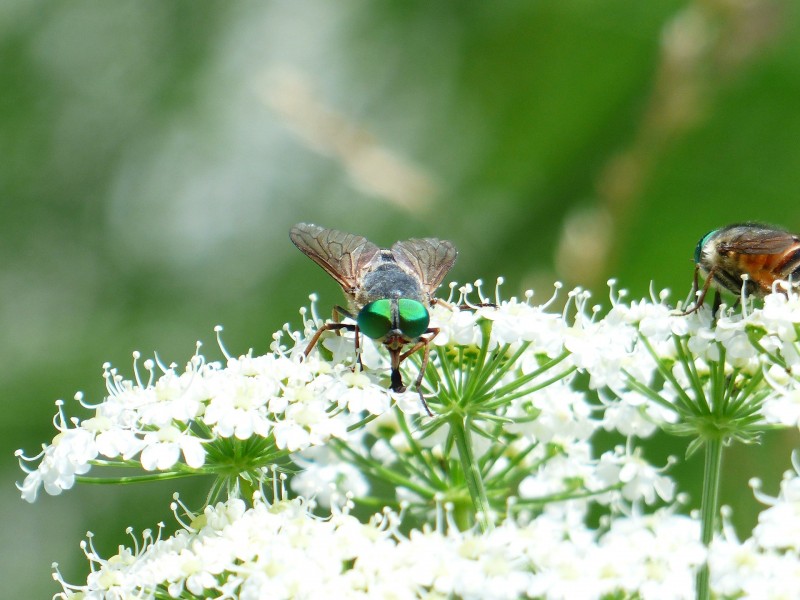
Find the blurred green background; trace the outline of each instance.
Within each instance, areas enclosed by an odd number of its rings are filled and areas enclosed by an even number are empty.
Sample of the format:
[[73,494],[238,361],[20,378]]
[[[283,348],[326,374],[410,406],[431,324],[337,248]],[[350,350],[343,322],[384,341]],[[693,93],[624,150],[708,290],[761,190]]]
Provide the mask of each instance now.
[[[102,399],[101,364],[109,360],[129,376],[132,350],[184,364],[201,338],[210,357],[219,358],[212,327],[221,323],[230,352],[264,352],[283,322],[299,323],[297,311],[312,290],[321,293],[321,312],[341,297],[335,283],[290,244],[286,232],[301,219],[362,234],[383,246],[412,235],[453,239],[461,254],[451,276],[460,282],[506,276],[505,297],[533,286],[540,301],[550,296],[554,280],[590,288],[605,302],[605,281],[613,276],[636,297],[667,286],[677,301],[690,290],[693,246],[706,231],[737,220],[762,220],[800,231],[800,5],[789,0],[512,0],[500,2],[317,0],[291,2],[134,0],[50,2],[7,0],[0,4],[0,283],[2,431],[4,555],[0,570],[6,597],[49,598],[56,589],[49,575],[51,561],[59,561],[68,579],[79,582],[88,567],[77,545],[88,528],[98,533],[97,546],[107,555],[129,541],[123,529],[153,527],[162,518],[173,529],[168,503],[176,486],[190,503],[201,497],[202,485],[169,484],[119,488],[85,486],[26,505],[12,484],[23,479],[12,453],[19,447],[31,454],[52,438],[53,402],[82,390],[90,402]],[[732,447],[726,456],[723,501],[734,507],[740,533],[748,534],[758,507],[745,483],[758,474],[773,494],[797,435],[770,435],[760,447]],[[697,502],[698,459],[674,471]],[[660,464],[684,445],[659,438],[647,451]]]

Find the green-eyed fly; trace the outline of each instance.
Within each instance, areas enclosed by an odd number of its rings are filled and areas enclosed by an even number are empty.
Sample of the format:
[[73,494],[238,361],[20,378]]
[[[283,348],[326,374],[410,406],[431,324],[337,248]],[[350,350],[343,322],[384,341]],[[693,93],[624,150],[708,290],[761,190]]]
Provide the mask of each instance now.
[[[739,295],[743,289],[745,294],[760,297],[772,292],[776,281],[787,281],[800,282],[800,237],[784,230],[763,224],[748,222],[731,225],[709,232],[700,239],[695,250],[695,275],[693,288],[697,296],[694,306],[683,314],[695,313],[702,305],[712,283],[716,289],[712,314],[716,315],[721,302],[720,288]],[[698,274],[705,278],[702,288],[699,287]]]
[[[307,357],[324,331],[344,329],[355,332],[356,355],[358,356],[359,332],[384,345],[390,354],[391,373],[390,378],[392,390],[399,393],[406,391],[399,369],[401,362],[422,348],[423,354],[420,372],[415,382],[415,387],[428,414],[432,415],[419,388],[428,362],[430,341],[439,333],[438,328],[430,328],[428,308],[436,302],[433,294],[455,262],[458,253],[451,242],[434,238],[412,239],[397,242],[389,249],[381,249],[364,237],[307,223],[300,223],[291,228],[290,238],[297,247],[327,272],[341,287],[348,301],[347,309],[337,305],[333,310],[334,322],[328,322],[315,333],[305,351]],[[351,318],[356,324],[339,322],[343,316]]]

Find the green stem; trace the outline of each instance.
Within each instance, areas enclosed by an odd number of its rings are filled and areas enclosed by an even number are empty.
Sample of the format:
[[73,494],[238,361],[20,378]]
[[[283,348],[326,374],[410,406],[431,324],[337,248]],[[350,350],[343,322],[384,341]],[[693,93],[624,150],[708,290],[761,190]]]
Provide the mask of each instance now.
[[179,472],[171,471],[137,476],[97,478],[98,477],[76,476],[76,482],[87,484],[113,484],[115,485],[168,480],[194,476],[203,473],[191,472]]
[[[702,542],[707,549],[712,540],[716,527],[716,520],[719,509],[719,497],[723,443],[721,437],[706,438],[705,445],[705,459],[701,511]],[[697,577],[697,600],[710,600],[709,570],[707,561],[699,571]]]
[[491,510],[485,486],[478,462],[474,456],[469,431],[464,418],[454,413],[449,418],[452,434],[456,444],[462,469],[475,511],[475,516],[482,532],[490,531],[493,527],[492,523]]

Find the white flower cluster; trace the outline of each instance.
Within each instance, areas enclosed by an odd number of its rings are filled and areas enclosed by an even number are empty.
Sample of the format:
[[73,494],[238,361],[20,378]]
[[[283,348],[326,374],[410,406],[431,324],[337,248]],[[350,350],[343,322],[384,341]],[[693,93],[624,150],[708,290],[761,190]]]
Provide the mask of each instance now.
[[127,464],[138,462],[145,471],[179,469],[200,471],[206,463],[207,448],[222,440],[248,440],[256,436],[269,441],[277,451],[295,451],[324,443],[332,437],[345,437],[349,420],[331,407],[365,409],[379,413],[387,409],[391,400],[387,390],[367,374],[355,374],[342,365],[331,365],[314,357],[304,361],[289,356],[275,344],[273,353],[259,357],[245,356],[227,359],[227,365],[207,361],[196,353],[182,372],[149,360],[144,363],[149,379],[126,380],[108,365],[103,366],[109,394],[101,403],[90,407],[78,394],[75,400],[95,412],[91,418],[66,420],[61,400],[55,426],[59,432],[37,457],[28,458],[18,454],[26,462],[39,460],[38,467],[29,471],[19,488],[24,499],[33,502],[42,486],[52,496],[72,487],[76,476],[86,474],[95,460],[106,459]]
[[[73,486],[76,476],[87,475],[93,464],[139,464],[145,471],[200,471],[207,466],[208,449],[221,440],[247,440],[254,436],[271,442],[273,450],[295,453],[302,460],[302,451],[325,443],[332,438],[344,439],[375,458],[380,450],[363,446],[363,435],[388,422],[398,428],[390,408],[393,400],[409,416],[423,412],[419,397],[411,389],[401,395],[390,392],[381,376],[387,369],[386,358],[371,340],[361,339],[363,370],[352,370],[355,358],[352,334],[326,336],[319,345],[333,356],[327,361],[319,351],[303,357],[308,338],[319,321],[307,321],[306,337],[290,333],[294,346],[289,350],[275,342],[271,353],[261,356],[227,357],[226,363],[209,362],[197,352],[182,371],[153,360],[143,361],[147,377],[139,377],[138,352],[134,356],[135,379],[127,380],[108,365],[103,368],[109,395],[100,403],[92,406],[77,395],[75,400],[95,413],[89,419],[67,418],[61,401],[55,422],[59,432],[38,456],[27,457],[17,452],[28,475],[19,487],[25,500],[33,502],[41,488],[54,495]],[[579,307],[573,323],[566,317],[567,310],[558,314],[547,310],[552,301],[539,306],[513,299],[462,311],[442,303],[432,308],[432,322],[440,331],[433,341],[443,354],[452,347],[473,348],[482,342],[481,320],[491,321],[489,347],[500,355],[517,354],[489,391],[501,390],[511,382],[541,370],[540,376],[531,379],[531,393],[523,391],[500,409],[510,423],[509,453],[527,451],[523,446],[537,445],[520,466],[545,465],[547,469],[532,474],[521,487],[556,493],[567,478],[586,477],[588,487],[598,492],[614,482],[591,477],[597,461],[592,457],[588,439],[601,427],[643,437],[652,434],[659,410],[641,403],[631,408],[617,402],[604,420],[597,418],[584,393],[573,390],[566,374],[578,367],[589,370],[584,353],[569,353],[563,342],[583,335],[588,341],[598,325],[583,313],[586,295],[580,292],[569,295]],[[333,460],[329,464],[316,452],[313,472],[300,475],[294,489],[328,496],[331,484],[343,491],[364,491],[364,483],[332,453],[322,453]],[[363,414],[383,416],[368,428],[351,433],[346,430]],[[428,396],[441,390],[441,382],[432,383],[427,377],[423,384]],[[272,454],[253,458],[253,468],[271,465]],[[433,448],[448,430],[444,426],[439,435],[418,441]],[[593,353],[608,357],[612,352],[599,350],[604,344],[596,340]],[[411,361],[405,361],[406,379],[414,377]],[[407,445],[399,435],[390,440],[394,447]],[[562,361],[551,369],[540,369],[549,360]],[[554,444],[559,448],[557,459],[547,456]],[[39,461],[36,469],[29,469],[25,463]],[[433,356],[432,364],[440,366],[443,359]],[[620,466],[628,459],[618,453]]]
[[345,511],[335,511],[327,520],[313,516],[300,501],[282,501],[270,506],[260,501],[248,510],[240,499],[206,508],[205,513],[169,539],[148,540],[144,547],[124,550],[109,559],[100,558],[89,544],[83,547],[94,568],[85,586],[72,586],[62,581],[62,599],[102,600],[167,597],[218,597],[257,600],[264,598],[387,598],[408,599],[439,597],[484,599],[546,598],[564,600],[591,600],[616,593],[651,598],[691,598],[694,571],[706,556],[698,540],[698,522],[663,510],[653,515],[618,518],[601,535],[558,515],[545,516],[525,526],[508,521],[485,534],[459,531],[454,527],[413,530],[407,536],[398,533],[399,517],[388,510],[365,525]]
[[[470,302],[468,285],[457,301],[438,302],[431,310],[431,326],[438,329],[420,387],[434,415],[427,416],[412,383],[402,395],[388,390],[388,359],[381,346],[361,337],[358,357],[352,332],[326,333],[308,356],[303,352],[320,323],[313,310],[302,334],[289,332],[292,348],[281,347],[278,335],[268,355],[228,358],[224,366],[195,355],[183,371],[146,360],[147,379],[126,380],[107,366],[108,396],[97,406],[78,400],[95,413],[89,419],[67,419],[59,402],[56,437],[38,456],[23,461],[39,461],[19,487],[25,499],[33,502],[40,488],[57,495],[94,467],[110,464],[140,465],[144,471],[213,472],[233,444],[258,440],[256,455],[236,454],[248,467],[246,481],[264,484],[269,467],[290,463],[292,491],[334,512],[326,521],[311,516],[301,502],[258,503],[249,510],[236,498],[207,509],[204,517],[174,536],[107,560],[86,552],[96,567],[85,586],[72,588],[63,582],[65,599],[79,592],[98,599],[188,594],[239,598],[322,597],[600,598],[604,597],[691,598],[698,569],[705,559],[696,519],[676,515],[674,506],[643,515],[645,508],[674,503],[678,490],[665,469],[648,463],[636,442],[660,429],[689,436],[698,445],[720,415],[726,428],[722,439],[754,440],[771,424],[800,427],[800,297],[777,294],[766,297],[763,307],[711,315],[707,308],[686,316],[668,305],[664,294],[632,303],[612,287],[610,310],[604,316],[583,290],[569,292],[565,308],[553,312],[554,298],[537,307],[530,298],[488,301]],[[769,572],[800,580],[796,529],[776,526],[777,517],[795,512],[800,483],[786,483],[780,497],[764,514],[753,538],[741,544],[729,535],[714,542],[711,582],[721,596],[761,598],[734,575],[739,564],[756,579]],[[340,507],[345,497],[382,506],[403,506],[413,531],[400,536],[394,512],[364,525]],[[507,515],[500,526],[481,532],[457,530],[471,522],[481,486],[486,509]],[[619,433],[626,441],[605,453],[595,452],[594,436],[605,431]],[[422,361],[420,351],[401,364],[403,382],[414,382]],[[599,505],[606,514],[597,528],[588,527],[590,509]],[[454,507],[445,519],[440,513],[450,500]],[[422,525],[438,512],[436,527]]]
[[[463,397],[460,383],[476,376],[468,364],[451,358],[459,349],[475,353],[487,330],[490,336],[486,343],[499,367],[492,370],[487,393],[490,399],[511,396],[495,409],[506,421],[498,428],[486,422],[483,436],[474,436],[476,458],[487,463],[488,485],[505,485],[504,481],[518,481],[515,487],[506,489],[506,495],[517,495],[526,502],[582,496],[580,503],[587,510],[592,500],[606,504],[672,502],[675,484],[658,469],[644,461],[628,447],[620,447],[599,457],[593,455],[591,439],[600,430],[617,430],[627,437],[648,437],[656,431],[656,423],[671,417],[636,394],[629,393],[630,403],[614,401],[594,405],[585,392],[575,388],[574,373],[578,367],[586,368],[581,359],[567,350],[565,340],[577,338],[598,325],[585,313],[586,292],[569,294],[579,316],[570,319],[568,308],[556,313],[547,310],[552,301],[539,306],[515,298],[471,306],[471,310],[454,310],[450,305],[438,304],[431,310],[431,324],[440,330],[433,342],[440,350],[432,359],[437,371],[451,376],[422,382],[435,411],[443,396]],[[381,468],[408,476],[408,484],[395,482],[397,497],[383,499],[387,502],[402,500],[418,502],[437,493],[436,480],[442,474],[430,473],[430,461],[419,459],[419,448],[440,459],[445,456],[452,431],[448,422],[438,423],[432,432],[423,425],[409,436],[395,414],[388,411],[348,438],[349,449],[364,461],[377,461]],[[370,484],[354,470],[349,457],[313,447],[297,455],[303,470],[291,480],[291,488],[300,495],[313,495],[321,506],[330,506],[331,499],[349,493],[361,498]],[[353,360],[351,339],[336,336],[325,345],[346,362]],[[637,335],[632,324],[608,325],[609,335],[618,345],[622,341],[614,328],[626,327],[627,338]],[[380,355],[365,350],[364,365],[374,369],[380,368]],[[601,348],[611,342],[598,341],[588,335],[598,356],[608,356]],[[651,357],[639,355],[653,371]],[[523,387],[513,387],[526,377],[531,379]],[[499,454],[492,437],[505,448]],[[489,321],[491,328],[482,328],[481,321]],[[408,401],[419,404],[413,394]]]
[[795,461],[795,472],[788,472],[784,475],[779,496],[773,499],[760,492],[758,479],[751,482],[756,492],[756,497],[770,507],[759,514],[758,522],[751,537],[741,543],[732,527],[727,522],[722,535],[715,539],[709,550],[709,560],[713,587],[723,598],[743,598],[747,599],[766,598],[781,600],[797,599],[800,588],[800,474],[800,463]]

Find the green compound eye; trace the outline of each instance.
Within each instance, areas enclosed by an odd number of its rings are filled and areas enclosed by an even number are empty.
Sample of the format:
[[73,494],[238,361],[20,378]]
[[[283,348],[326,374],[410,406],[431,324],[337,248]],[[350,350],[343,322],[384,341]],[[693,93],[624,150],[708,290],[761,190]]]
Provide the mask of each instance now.
[[362,308],[357,317],[357,323],[359,328],[366,336],[377,340],[382,338],[387,335],[392,328],[391,307],[391,301],[388,299],[382,299],[367,304]]
[[698,243],[695,250],[695,255],[694,259],[696,264],[699,264],[701,257],[703,248],[706,244],[719,230],[713,230],[704,235]]
[[423,334],[427,330],[430,320],[429,313],[423,304],[417,301],[409,299],[398,299],[399,327],[404,336],[411,338],[417,338]]

